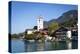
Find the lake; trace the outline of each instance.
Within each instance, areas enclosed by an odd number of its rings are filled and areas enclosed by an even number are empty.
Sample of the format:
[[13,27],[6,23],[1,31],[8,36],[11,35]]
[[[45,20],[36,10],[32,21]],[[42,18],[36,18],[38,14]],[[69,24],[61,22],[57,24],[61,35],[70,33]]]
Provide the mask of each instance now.
[[42,42],[29,42],[25,40],[17,39],[12,39],[11,42],[11,49],[12,53],[16,53],[20,52],[18,53],[23,52],[29,52],[42,51],[50,51],[54,50],[52,51],[57,50],[64,50],[73,49],[77,49],[78,47],[78,41],[74,41],[68,42],[64,41],[60,42],[52,42],[48,41]]

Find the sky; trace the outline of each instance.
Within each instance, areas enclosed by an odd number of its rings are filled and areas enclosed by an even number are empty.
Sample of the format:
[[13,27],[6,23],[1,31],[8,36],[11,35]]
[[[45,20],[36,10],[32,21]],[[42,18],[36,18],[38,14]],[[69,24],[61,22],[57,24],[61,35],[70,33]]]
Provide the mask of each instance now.
[[66,4],[68,5],[64,4],[54,4],[42,3],[38,3],[26,2],[12,1],[11,8],[12,8],[11,11],[11,32],[12,34],[16,33],[20,33],[25,31],[25,29],[31,29],[35,26],[37,25],[36,18],[37,20],[38,16],[42,16],[44,20],[44,21],[48,21],[52,19],[56,19],[61,16],[64,12],[66,12],[70,10],[76,10],[79,8],[75,5],[70,5]]

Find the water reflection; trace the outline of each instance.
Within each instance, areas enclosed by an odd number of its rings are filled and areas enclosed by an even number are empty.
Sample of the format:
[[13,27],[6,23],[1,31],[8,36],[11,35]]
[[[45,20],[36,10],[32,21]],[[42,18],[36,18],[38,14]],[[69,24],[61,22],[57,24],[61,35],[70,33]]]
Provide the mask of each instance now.
[[74,41],[73,39],[72,44],[72,49],[78,49],[78,40]]
[[72,42],[70,41],[66,41],[67,45],[67,49],[72,49]]
[[45,44],[43,42],[41,43],[42,42],[37,42],[36,45],[36,51],[44,51]]
[[29,52],[38,51],[43,51],[45,46],[43,45],[45,45],[44,42],[32,42],[24,41],[25,48],[25,52]]
[[43,42],[29,42],[25,40],[12,40],[12,52],[28,52],[41,51],[47,51],[54,50],[58,50],[71,49],[77,49],[78,47],[78,41],[68,41],[54,42],[49,42],[51,41],[47,42],[49,41]]
[[54,50],[55,48],[55,50],[59,48],[59,42],[45,42],[45,50]]
[[36,47],[36,46],[37,45],[32,42],[24,41],[25,51],[26,52],[31,52],[35,51]]
[[61,42],[30,42],[24,41],[25,48],[25,52],[29,52],[38,51],[43,51],[56,50],[60,50],[67,49],[71,49],[71,42],[65,42],[67,41]]

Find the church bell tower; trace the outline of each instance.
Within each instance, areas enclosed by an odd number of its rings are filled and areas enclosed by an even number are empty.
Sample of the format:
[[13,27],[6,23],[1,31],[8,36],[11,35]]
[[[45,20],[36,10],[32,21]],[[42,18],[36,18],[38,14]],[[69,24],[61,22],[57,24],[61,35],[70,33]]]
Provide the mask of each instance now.
[[37,30],[39,31],[43,29],[43,17],[41,16],[40,15],[37,19]]

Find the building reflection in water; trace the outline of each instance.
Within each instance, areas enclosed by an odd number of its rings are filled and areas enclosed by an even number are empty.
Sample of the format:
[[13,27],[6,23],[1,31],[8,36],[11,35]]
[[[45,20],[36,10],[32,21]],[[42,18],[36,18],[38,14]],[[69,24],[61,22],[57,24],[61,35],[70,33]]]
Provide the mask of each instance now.
[[78,49],[78,40],[73,40],[72,43],[72,49]]
[[65,42],[67,43],[67,49],[78,49],[78,40],[71,40],[73,41],[69,41]]
[[59,45],[59,43],[57,42],[45,42],[45,51],[51,50],[55,50],[58,49]]
[[25,52],[29,52],[40,51],[44,51],[44,43],[40,42],[32,42],[24,41],[25,48]]
[[44,51],[45,44],[43,43],[45,42],[37,42],[36,45],[36,51]]
[[[74,44],[74,42],[71,41],[61,41],[61,42],[58,42],[58,41],[57,42],[48,42],[46,41],[46,42],[28,42],[28,41],[24,41],[24,47],[25,47],[25,51],[24,52],[34,52],[35,51],[65,50],[65,49],[71,49],[76,47],[76,49],[78,48],[76,46],[78,45]],[[73,44],[75,45],[73,46]],[[75,42],[75,43],[77,43]]]
[[67,45],[67,49],[72,49],[72,42],[70,41],[66,41]]
[[35,47],[36,48],[34,43],[33,42],[29,42],[25,40],[24,40],[25,52],[31,52],[35,51]]

